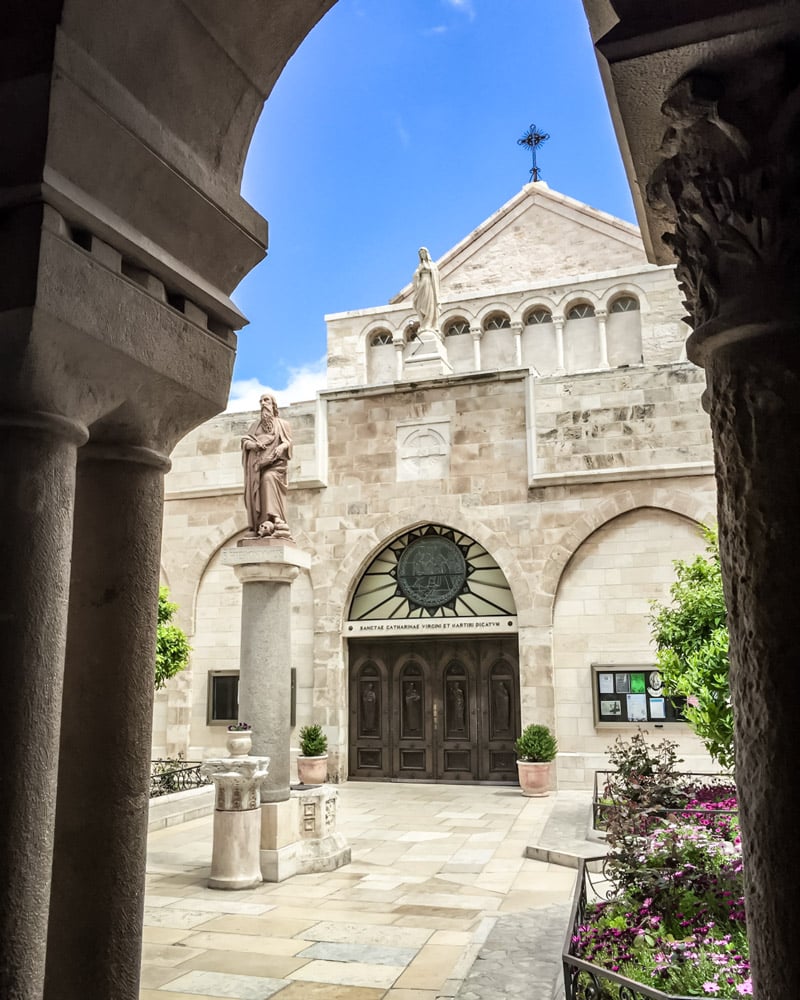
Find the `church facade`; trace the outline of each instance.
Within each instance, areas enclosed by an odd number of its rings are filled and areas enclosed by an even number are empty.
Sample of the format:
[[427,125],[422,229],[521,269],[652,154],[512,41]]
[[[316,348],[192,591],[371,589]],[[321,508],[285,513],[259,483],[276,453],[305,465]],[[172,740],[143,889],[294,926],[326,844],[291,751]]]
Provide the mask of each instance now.
[[[521,727],[537,721],[554,727],[559,743],[558,787],[586,788],[614,736],[641,728],[677,739],[687,766],[706,769],[710,761],[660,689],[649,633],[650,602],[667,598],[675,560],[704,550],[699,526],[715,519],[715,486],[708,420],[701,407],[704,374],[685,360],[683,312],[672,268],[648,264],[637,228],[535,183],[528,186],[439,260],[441,339],[433,346],[420,336],[410,284],[385,306],[328,316],[328,387],[314,400],[281,410],[292,431],[288,517],[295,543],[312,555],[312,566],[292,583],[293,722],[319,722],[329,737],[332,779],[516,781],[513,742]],[[228,413],[201,425],[176,447],[166,485],[162,573],[193,647],[190,667],[156,697],[153,751],[197,758],[222,749],[226,724],[237,719],[241,585],[220,554],[246,532],[240,443],[255,415]]]

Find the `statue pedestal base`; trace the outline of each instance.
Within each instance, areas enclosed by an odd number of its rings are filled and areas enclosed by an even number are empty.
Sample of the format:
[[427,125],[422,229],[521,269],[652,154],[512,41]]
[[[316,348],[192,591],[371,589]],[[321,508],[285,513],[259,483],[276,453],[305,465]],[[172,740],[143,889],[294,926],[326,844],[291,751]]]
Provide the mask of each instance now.
[[438,377],[452,374],[453,368],[448,359],[445,344],[437,330],[419,330],[414,339],[409,342],[403,357],[403,378],[409,379]]
[[323,785],[313,788],[292,790],[289,800],[264,804],[261,808],[261,838],[260,863],[263,880],[269,882],[280,882],[297,874],[331,871],[351,862],[351,850],[343,835],[336,832],[336,812],[339,792],[331,786]]

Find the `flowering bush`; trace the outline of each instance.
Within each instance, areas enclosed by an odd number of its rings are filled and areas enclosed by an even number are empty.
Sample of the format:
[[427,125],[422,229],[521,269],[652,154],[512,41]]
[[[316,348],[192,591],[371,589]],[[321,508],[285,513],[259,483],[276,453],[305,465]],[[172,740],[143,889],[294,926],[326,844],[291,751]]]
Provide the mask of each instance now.
[[251,726],[244,722],[238,722],[228,726],[228,731],[233,732],[243,732],[251,730]]
[[[670,994],[697,997],[737,998],[752,994],[746,933],[741,850],[737,821],[735,789],[725,785],[685,785],[682,805],[667,818],[650,816],[649,831],[624,838],[622,851],[614,849],[605,867],[612,884],[613,900],[589,904],[572,938],[572,953],[601,967]],[[597,1000],[619,1000],[619,986],[603,981]]]
[[687,785],[687,800],[683,810],[679,815],[680,820],[694,823],[713,831],[717,837],[734,842],[738,836],[738,802],[735,785]]
[[677,756],[677,743],[667,739],[648,745],[644,734],[640,729],[629,739],[618,737],[608,751],[609,760],[614,770],[608,775],[605,793],[608,803],[604,808],[607,843],[613,848],[612,861],[615,879],[621,887],[635,880],[639,865],[637,859],[641,851],[642,839],[665,822],[673,814],[686,806],[689,797],[682,787],[676,765],[682,762]]

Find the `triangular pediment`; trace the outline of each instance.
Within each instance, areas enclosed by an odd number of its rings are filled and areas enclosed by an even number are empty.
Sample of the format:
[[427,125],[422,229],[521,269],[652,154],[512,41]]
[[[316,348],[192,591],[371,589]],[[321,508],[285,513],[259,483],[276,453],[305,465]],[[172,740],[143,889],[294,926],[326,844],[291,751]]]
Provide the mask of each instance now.
[[[475,230],[438,260],[442,296],[447,298],[483,295],[495,288],[507,289],[518,285],[535,286],[546,282],[581,277],[594,273],[644,265],[648,263],[639,231],[637,227],[552,190],[542,181],[528,185]],[[410,283],[391,302],[400,303],[410,298],[412,290]]]

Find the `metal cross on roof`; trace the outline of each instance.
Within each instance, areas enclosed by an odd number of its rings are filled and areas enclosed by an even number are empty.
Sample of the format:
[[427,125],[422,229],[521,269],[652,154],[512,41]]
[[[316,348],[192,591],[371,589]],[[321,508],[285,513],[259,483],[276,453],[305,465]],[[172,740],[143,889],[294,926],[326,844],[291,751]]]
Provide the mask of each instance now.
[[517,142],[518,145],[526,147],[530,149],[532,157],[532,167],[530,171],[531,182],[535,182],[540,180],[540,173],[537,163],[536,156],[538,147],[550,138],[550,134],[538,130],[535,124],[531,124],[526,132]]

